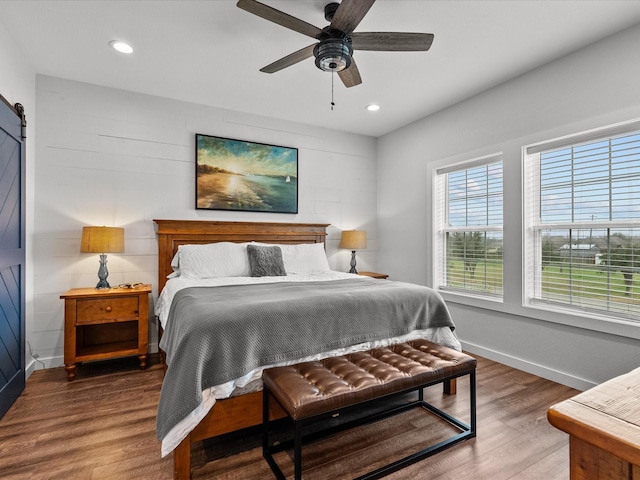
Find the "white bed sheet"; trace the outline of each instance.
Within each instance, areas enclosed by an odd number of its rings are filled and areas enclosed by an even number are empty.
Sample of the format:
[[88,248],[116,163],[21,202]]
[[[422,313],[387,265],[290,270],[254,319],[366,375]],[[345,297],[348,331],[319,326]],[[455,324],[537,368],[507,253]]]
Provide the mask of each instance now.
[[[364,343],[274,365],[269,365],[255,369],[240,378],[209,388],[202,392],[203,402],[172,429],[162,441],[161,455],[163,457],[171,453],[186,436],[195,428],[211,409],[217,400],[260,390],[262,386],[261,376],[264,369],[275,366],[291,364],[350,353],[407,341],[419,338],[424,338],[439,344],[461,351],[461,345],[455,333],[448,327],[441,327],[415,331],[405,335],[388,339]],[[312,281],[327,281],[341,279],[356,279],[358,275],[332,271],[324,273],[300,275],[295,274],[279,277],[232,277],[201,279],[187,279],[179,277],[169,279],[158,300],[155,311],[164,329],[172,300],[177,292],[184,288],[196,286],[214,286],[262,283]]]

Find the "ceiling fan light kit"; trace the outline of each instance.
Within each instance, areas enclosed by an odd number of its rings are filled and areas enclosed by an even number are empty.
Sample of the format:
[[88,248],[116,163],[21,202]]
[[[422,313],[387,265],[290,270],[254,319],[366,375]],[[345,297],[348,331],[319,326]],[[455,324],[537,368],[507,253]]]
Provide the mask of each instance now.
[[323,71],[336,72],[346,87],[351,87],[361,84],[362,80],[353,56],[354,50],[382,51],[428,51],[433,41],[433,34],[423,33],[383,32],[354,32],[354,31],[376,0],[344,0],[340,3],[332,2],[326,5],[324,10],[325,18],[331,24],[322,29],[255,0],[238,0],[237,5],[241,9],[284,27],[315,39],[318,43],[310,45],[284,57],[259,70],[266,73],[274,73],[314,56],[316,66]]
[[353,50],[350,38],[341,38],[338,36],[328,38],[320,41],[314,48],[315,63],[318,68],[324,71],[333,72],[339,72],[351,66]]

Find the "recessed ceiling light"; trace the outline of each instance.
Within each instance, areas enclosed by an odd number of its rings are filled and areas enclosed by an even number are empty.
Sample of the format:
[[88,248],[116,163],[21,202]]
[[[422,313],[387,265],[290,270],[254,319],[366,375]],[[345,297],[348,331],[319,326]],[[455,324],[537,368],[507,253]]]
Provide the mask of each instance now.
[[108,42],[110,46],[117,51],[122,53],[129,54],[133,52],[133,48],[128,44],[122,41],[112,40],[114,41]]
[[380,109],[380,105],[376,104],[369,104],[371,105],[367,105],[366,109],[369,111],[377,111]]

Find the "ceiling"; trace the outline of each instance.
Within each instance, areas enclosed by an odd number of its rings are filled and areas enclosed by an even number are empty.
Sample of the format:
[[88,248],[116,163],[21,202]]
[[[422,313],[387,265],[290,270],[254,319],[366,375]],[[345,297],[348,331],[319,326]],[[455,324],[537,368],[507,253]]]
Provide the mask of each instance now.
[[[620,0],[378,0],[355,31],[432,32],[436,37],[429,52],[354,52],[364,83],[348,89],[335,76],[334,93],[335,109],[331,111],[332,74],[318,70],[311,58],[274,74],[259,73],[261,67],[312,43],[312,39],[236,8],[236,0],[131,0],[110,1],[0,0],[0,19],[38,73],[228,109],[373,136],[382,135],[640,22],[640,1]],[[329,0],[261,0],[268,5],[322,28],[326,25],[322,9]],[[108,42],[115,39],[127,40],[136,51],[128,57],[109,48]],[[374,113],[364,110],[369,103],[379,103],[382,109]]]

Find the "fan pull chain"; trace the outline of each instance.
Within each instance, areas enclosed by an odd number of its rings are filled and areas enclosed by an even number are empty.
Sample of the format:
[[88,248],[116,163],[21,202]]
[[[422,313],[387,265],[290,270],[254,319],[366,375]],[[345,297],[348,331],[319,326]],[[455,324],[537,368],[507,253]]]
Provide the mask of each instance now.
[[332,71],[331,74],[331,109],[333,112],[335,104],[334,101],[334,81],[335,71]]

